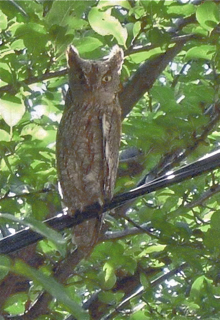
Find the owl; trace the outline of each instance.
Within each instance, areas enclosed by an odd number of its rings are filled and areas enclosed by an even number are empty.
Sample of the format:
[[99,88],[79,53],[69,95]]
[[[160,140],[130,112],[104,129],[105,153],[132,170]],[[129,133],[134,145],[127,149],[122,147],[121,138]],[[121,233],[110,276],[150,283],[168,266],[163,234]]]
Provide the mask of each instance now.
[[[116,45],[112,49],[108,57],[102,60],[85,60],[80,57],[75,47],[70,46],[67,51],[67,58],[69,73],[69,89],[67,93],[63,115],[57,133],[57,166],[58,176],[63,196],[63,202],[68,208],[68,213],[73,216],[77,209],[82,212],[87,206],[97,202],[102,206],[105,200],[110,200],[113,195],[118,165],[119,152],[121,129],[121,110],[118,97],[120,89],[120,76],[123,60],[123,51]],[[73,234],[74,242],[77,246],[85,255],[89,254],[97,241],[99,234],[102,218],[101,217],[88,220],[73,228]]]

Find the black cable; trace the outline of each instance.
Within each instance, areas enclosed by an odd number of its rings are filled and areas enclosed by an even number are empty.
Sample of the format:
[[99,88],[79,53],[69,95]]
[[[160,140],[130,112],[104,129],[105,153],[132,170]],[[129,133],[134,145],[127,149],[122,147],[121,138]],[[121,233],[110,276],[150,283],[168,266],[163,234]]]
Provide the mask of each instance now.
[[[103,213],[107,211],[120,206],[133,199],[145,194],[148,194],[155,191],[175,184],[197,176],[220,167],[220,149],[196,161],[177,170],[164,175],[148,183],[124,193],[114,196],[111,202],[106,202],[102,209]],[[96,216],[100,211],[100,204],[94,204],[89,206],[82,212],[77,211],[73,217],[62,214],[44,221],[48,226],[53,228],[58,231],[72,227],[82,222],[82,221],[90,219]],[[27,228],[15,233],[0,240],[0,254],[8,254],[43,239],[41,235]]]

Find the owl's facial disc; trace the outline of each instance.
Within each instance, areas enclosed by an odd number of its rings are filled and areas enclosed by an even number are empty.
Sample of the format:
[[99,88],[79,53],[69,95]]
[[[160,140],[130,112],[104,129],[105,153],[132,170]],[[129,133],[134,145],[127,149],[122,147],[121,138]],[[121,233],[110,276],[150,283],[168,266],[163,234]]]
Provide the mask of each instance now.
[[108,104],[113,102],[117,94],[120,90],[120,80],[119,76],[123,59],[123,53],[121,49],[117,46],[113,48],[113,49],[109,57],[103,60],[87,60],[83,59],[79,56],[77,51],[74,47],[70,47],[67,57],[68,57],[69,74],[70,82],[69,80],[70,89],[75,101],[79,103],[83,100],[90,101],[95,101],[99,104]]

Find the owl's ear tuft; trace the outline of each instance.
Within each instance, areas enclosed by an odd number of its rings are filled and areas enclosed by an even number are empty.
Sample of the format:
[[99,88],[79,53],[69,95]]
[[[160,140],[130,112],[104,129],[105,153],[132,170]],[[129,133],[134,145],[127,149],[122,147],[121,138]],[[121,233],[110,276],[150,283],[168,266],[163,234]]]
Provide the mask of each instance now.
[[112,49],[109,55],[109,59],[108,57],[110,64],[111,62],[111,65],[117,68],[118,73],[120,73],[122,66],[124,58],[124,54],[122,49],[117,45],[115,45]]
[[74,46],[70,45],[67,50],[67,61],[68,65],[70,68],[76,65],[77,62],[78,64],[79,59],[79,55],[78,51]]

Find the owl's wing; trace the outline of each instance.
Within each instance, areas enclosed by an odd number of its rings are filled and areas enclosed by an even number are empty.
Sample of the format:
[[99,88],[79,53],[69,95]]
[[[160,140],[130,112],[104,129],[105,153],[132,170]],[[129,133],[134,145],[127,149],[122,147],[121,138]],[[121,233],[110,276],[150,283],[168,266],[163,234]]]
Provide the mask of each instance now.
[[121,131],[121,116],[119,108],[115,108],[105,113],[102,116],[102,130],[103,140],[102,138],[103,144],[103,162],[104,166],[103,167],[104,175],[103,179],[104,189],[104,199],[111,199],[113,195],[116,178],[117,177],[118,159],[120,141]]
[[73,107],[74,103],[74,100],[70,89],[69,87],[66,93],[65,100],[65,108],[68,108]]

